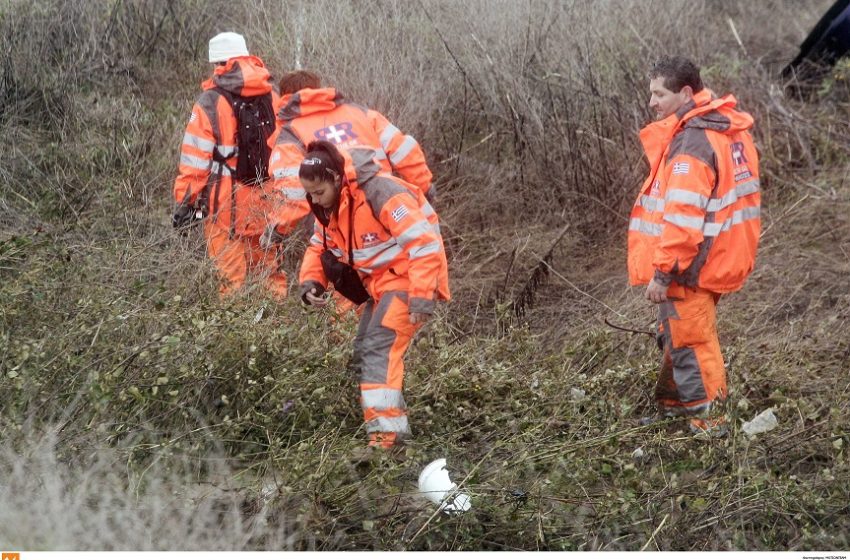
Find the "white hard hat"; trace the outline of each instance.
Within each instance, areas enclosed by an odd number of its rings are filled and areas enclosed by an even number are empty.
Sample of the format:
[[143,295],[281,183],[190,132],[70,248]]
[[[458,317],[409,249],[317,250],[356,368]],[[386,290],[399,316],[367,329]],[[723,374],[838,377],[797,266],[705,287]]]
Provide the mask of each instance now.
[[242,35],[232,32],[223,32],[212,38],[209,42],[209,63],[225,62],[231,58],[241,56],[245,56],[249,55],[245,40]]

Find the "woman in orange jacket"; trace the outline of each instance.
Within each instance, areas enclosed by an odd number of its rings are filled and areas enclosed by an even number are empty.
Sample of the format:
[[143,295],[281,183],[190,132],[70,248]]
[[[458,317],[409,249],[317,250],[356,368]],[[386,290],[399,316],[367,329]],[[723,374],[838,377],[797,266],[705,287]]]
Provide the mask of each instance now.
[[[360,373],[361,402],[370,446],[392,447],[410,434],[406,405],[402,393],[404,368],[403,357],[414,334],[433,313],[436,301],[449,299],[446,258],[436,214],[419,189],[381,170],[372,148],[355,148],[344,154],[328,141],[313,141],[307,148],[308,153],[299,168],[299,177],[316,220],[310,244],[305,254],[300,273],[301,295],[306,304],[321,307],[327,304],[324,294],[330,279],[339,291],[365,304],[354,343],[355,364]],[[350,267],[348,277],[338,271]]]

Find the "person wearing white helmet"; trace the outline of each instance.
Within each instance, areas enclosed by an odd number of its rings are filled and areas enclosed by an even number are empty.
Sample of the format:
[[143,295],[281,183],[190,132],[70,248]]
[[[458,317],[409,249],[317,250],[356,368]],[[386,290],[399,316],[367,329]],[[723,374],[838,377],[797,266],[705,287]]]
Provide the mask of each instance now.
[[249,54],[245,40],[242,35],[232,32],[224,32],[218,34],[209,41],[209,62],[212,63],[224,64],[232,58],[245,56],[249,56]]
[[174,184],[173,193],[176,207],[171,220],[175,228],[183,229],[196,220],[203,220],[208,255],[214,262],[220,278],[220,293],[227,296],[242,287],[250,277],[259,280],[277,300],[284,298],[287,292],[287,281],[277,251],[262,250],[259,243],[274,196],[268,176],[268,162],[275,123],[274,112],[279,102],[271,77],[262,60],[250,54],[243,36],[233,32],[223,32],[209,40],[209,62],[215,65],[212,76],[201,84],[202,92],[193,106],[182,142],[178,175]]

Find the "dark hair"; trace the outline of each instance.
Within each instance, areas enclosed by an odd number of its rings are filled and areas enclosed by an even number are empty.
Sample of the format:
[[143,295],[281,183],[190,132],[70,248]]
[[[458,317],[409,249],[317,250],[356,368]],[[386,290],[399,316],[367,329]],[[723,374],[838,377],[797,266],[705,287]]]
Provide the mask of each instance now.
[[317,140],[310,143],[307,147],[307,153],[299,168],[299,178],[311,181],[335,181],[337,177],[344,176],[345,159],[333,144],[325,140]]
[[684,86],[690,86],[695,94],[703,89],[703,84],[700,75],[700,69],[690,60],[684,57],[678,56],[665,56],[655,61],[650,70],[649,75],[649,79],[664,78],[664,87],[674,93],[679,93]]
[[316,89],[321,87],[321,80],[318,74],[307,70],[296,70],[287,73],[282,76],[279,82],[279,91],[280,95],[284,95],[291,94],[306,88]]

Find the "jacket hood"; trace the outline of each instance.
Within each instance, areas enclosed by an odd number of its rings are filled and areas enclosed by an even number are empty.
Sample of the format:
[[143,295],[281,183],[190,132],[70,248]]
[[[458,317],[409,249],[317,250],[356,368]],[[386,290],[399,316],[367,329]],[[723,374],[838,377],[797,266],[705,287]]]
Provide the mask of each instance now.
[[680,109],[679,114],[685,112],[680,122],[680,128],[695,128],[712,130],[730,135],[752,128],[754,120],[750,114],[736,110],[737,101],[733,95],[728,95],[717,99],[712,92],[706,88],[694,96],[693,100]]
[[262,62],[258,57],[251,55],[232,58],[223,66],[216,66],[213,77],[201,83],[204,90],[219,87],[233,94],[248,97],[267,94],[272,91],[271,75]]
[[376,160],[377,153],[374,149],[366,146],[356,146],[345,150],[340,150],[345,159],[345,173],[350,185],[355,182],[359,186],[364,184],[378,174],[382,169],[380,165]]
[[754,122],[752,116],[736,109],[737,102],[734,96],[728,95],[717,99],[711,90],[704,88],[675,113],[661,120],[650,123],[641,130],[639,135],[643,148],[654,170],[664,150],[669,144],[675,134],[685,128],[701,128],[731,135],[751,128]]
[[330,111],[345,102],[344,96],[334,88],[325,88],[315,89],[305,88],[292,94],[288,94],[282,97],[282,107],[278,113],[277,117],[281,120],[291,120],[297,117],[309,115],[315,113]]

